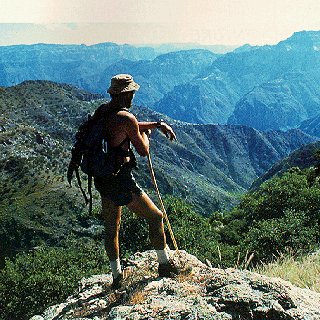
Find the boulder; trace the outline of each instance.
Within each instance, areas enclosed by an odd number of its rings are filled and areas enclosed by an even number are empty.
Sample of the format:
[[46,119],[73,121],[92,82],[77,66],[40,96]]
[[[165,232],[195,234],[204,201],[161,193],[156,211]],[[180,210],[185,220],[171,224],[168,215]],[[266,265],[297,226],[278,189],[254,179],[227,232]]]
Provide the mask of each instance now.
[[312,320],[320,319],[320,294],[307,289],[298,288],[288,282],[278,278],[272,278],[252,272],[230,268],[226,269],[221,269],[210,267],[184,251],[176,252],[171,251],[172,257],[184,272],[175,279],[157,277],[157,268],[156,255],[154,251],[147,251],[142,253],[137,253],[130,259],[123,261],[124,265],[125,282],[122,288],[115,291],[110,288],[112,281],[112,274],[97,275],[81,280],[78,291],[64,302],[48,308],[41,316],[36,316],[32,319],[90,319],[94,320],[103,319],[211,319],[219,320],[236,319],[275,319],[299,319]]

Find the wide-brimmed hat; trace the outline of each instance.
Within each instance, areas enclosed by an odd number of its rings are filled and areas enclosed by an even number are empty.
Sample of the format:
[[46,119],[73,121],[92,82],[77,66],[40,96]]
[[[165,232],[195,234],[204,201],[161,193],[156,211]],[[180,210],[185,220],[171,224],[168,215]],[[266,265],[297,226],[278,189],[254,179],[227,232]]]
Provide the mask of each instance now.
[[111,84],[107,91],[110,94],[119,94],[125,92],[133,91],[137,91],[140,87],[136,82],[135,83],[132,76],[128,74],[120,74],[113,76],[111,79]]

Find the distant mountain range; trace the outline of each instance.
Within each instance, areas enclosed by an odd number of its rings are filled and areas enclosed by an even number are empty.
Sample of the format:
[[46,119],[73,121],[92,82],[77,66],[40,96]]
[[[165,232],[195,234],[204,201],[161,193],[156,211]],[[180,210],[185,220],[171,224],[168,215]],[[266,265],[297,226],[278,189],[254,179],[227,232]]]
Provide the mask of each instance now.
[[231,45],[203,45],[196,43],[172,43],[154,44],[150,44],[146,43],[148,44],[136,44],[133,46],[140,47],[149,47],[154,48],[154,49],[158,55],[178,51],[186,50],[201,49],[208,50],[214,53],[223,54],[236,50],[239,46]]
[[133,75],[135,79],[141,86],[136,96],[136,103],[151,107],[167,93],[174,89],[178,85],[186,83],[190,81],[199,73],[207,68],[217,59],[218,55],[206,50],[198,50],[179,51],[161,55],[152,60],[146,61],[141,61],[121,60],[108,67],[101,76],[98,81],[92,81],[88,78],[88,89],[94,93],[97,87],[102,89],[98,92],[102,93],[106,90],[106,85],[110,83],[110,79],[114,74],[122,73],[126,70]]
[[[228,123],[243,124],[264,130],[273,129],[280,129],[284,130],[297,127],[304,121],[314,117],[320,113],[320,78],[316,78],[309,74],[301,72],[291,72],[293,73],[283,74],[282,77],[262,84],[255,87],[248,94],[244,95],[236,105],[233,114],[229,119]],[[303,126],[300,128],[303,130]]]
[[142,86],[136,97],[136,103],[153,109],[175,119],[193,123],[245,124],[261,130],[278,129],[285,130],[299,127],[302,123],[320,114],[320,39],[320,31],[303,31],[294,33],[291,37],[275,45],[259,46],[245,45],[225,54],[216,54],[206,49],[190,49],[161,54],[159,48],[145,47],[138,47],[108,43],[90,46],[80,45],[47,45],[43,44],[0,47],[0,85],[5,86],[15,85],[25,80],[41,79],[71,84],[95,93],[105,94],[111,76],[117,73],[131,73]]
[[[138,48],[128,45],[118,45],[114,43],[103,43],[91,46],[81,45],[65,45],[47,44],[0,46],[0,86],[12,86],[26,80],[49,80],[59,82],[72,84],[81,88],[85,88],[87,78],[91,77],[93,82],[96,80],[95,75],[99,78],[109,66],[118,61],[124,59],[130,59],[134,61],[154,59],[157,55],[153,48],[140,47]],[[96,87],[95,92],[101,91]],[[108,84],[104,84],[104,89],[107,85]]]
[[[319,99],[320,95],[319,85],[320,73],[319,69],[320,61],[320,32],[296,32],[292,37],[273,46],[252,47],[248,45],[233,52],[225,54],[214,61],[211,67],[184,86],[178,86],[155,105],[155,109],[180,119],[193,122],[203,123],[214,122],[240,124],[245,124],[262,130],[271,129],[286,129],[298,127],[302,121],[319,113],[320,109]],[[296,115],[302,110],[302,115]],[[169,100],[173,102],[168,105]]]

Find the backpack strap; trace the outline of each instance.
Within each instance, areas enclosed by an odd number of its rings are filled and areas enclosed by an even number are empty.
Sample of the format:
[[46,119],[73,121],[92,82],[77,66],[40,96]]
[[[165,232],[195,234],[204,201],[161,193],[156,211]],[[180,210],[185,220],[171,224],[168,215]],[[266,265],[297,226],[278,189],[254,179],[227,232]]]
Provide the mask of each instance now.
[[92,175],[88,175],[88,186],[89,202],[89,214],[93,213],[92,212],[92,204],[93,202],[92,197],[93,199],[92,194]]
[[79,167],[77,166],[74,171],[75,171],[78,184],[81,191],[85,200],[86,206],[89,202],[88,198],[83,188],[82,187],[81,180],[79,172]]
[[121,148],[125,143],[129,141],[130,143],[129,137],[127,137],[117,146],[113,148]]

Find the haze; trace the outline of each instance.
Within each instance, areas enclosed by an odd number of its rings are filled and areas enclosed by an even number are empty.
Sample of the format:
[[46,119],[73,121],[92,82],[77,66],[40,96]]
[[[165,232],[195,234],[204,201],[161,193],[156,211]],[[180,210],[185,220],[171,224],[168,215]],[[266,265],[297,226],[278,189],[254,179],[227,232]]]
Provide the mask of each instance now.
[[320,0],[271,0],[267,1],[255,0],[160,0],[156,1],[146,0],[120,0],[116,1],[104,0],[23,0],[1,0],[0,23],[0,45],[24,44],[37,43],[77,43],[92,44],[102,42],[128,43],[132,44],[187,43],[237,45],[248,43],[253,45],[274,44],[288,37],[295,31],[308,30],[320,30]]

